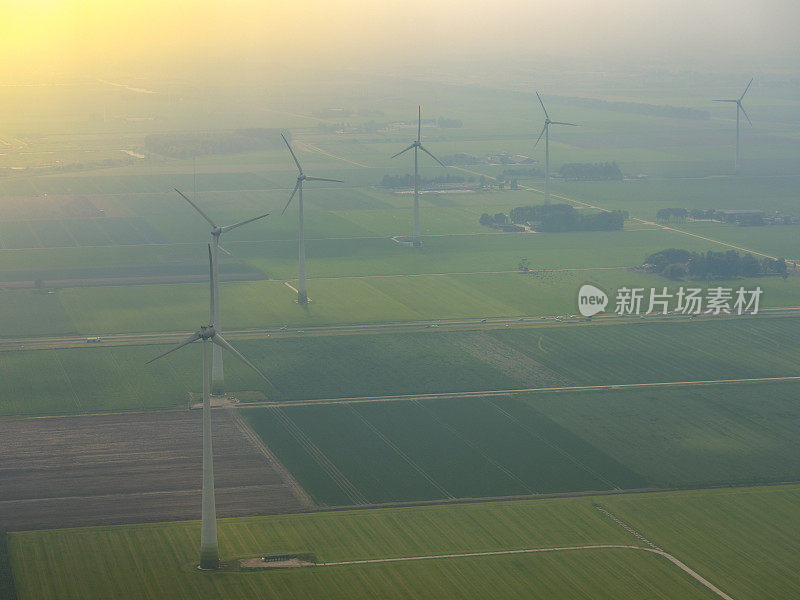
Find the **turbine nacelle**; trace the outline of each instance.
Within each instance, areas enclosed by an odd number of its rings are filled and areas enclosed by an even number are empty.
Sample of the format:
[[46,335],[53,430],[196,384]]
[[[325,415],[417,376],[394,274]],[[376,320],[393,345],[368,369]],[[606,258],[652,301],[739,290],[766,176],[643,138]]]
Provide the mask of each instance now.
[[213,338],[216,334],[215,326],[213,324],[206,326],[201,326],[200,330],[197,333],[200,339],[204,340],[208,340]]

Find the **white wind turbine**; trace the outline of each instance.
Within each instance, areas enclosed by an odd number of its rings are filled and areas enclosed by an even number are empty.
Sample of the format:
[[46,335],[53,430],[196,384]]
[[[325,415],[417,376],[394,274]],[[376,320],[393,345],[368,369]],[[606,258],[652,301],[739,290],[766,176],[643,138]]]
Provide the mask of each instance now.
[[[265,218],[269,213],[234,224],[226,226],[219,226],[188,197],[175,187],[174,190],[182,197],[211,225],[212,244],[214,276],[214,283],[212,292],[214,296],[215,313],[212,318],[217,330],[221,331],[219,284],[219,250],[229,253],[220,246],[220,238],[222,234],[252,222]],[[212,394],[217,395],[224,393],[224,377],[222,351],[220,347],[215,346],[213,350],[212,383]]]
[[550,177],[549,160],[549,126],[553,124],[557,125],[578,126],[572,123],[552,121],[549,116],[542,100],[538,92],[536,92],[537,97],[541,105],[545,115],[545,119],[543,128],[534,146],[535,149],[544,134],[545,138],[545,204],[549,204],[550,200],[549,181]]
[[343,180],[315,177],[309,176],[305,174],[291,146],[283,134],[280,134],[290,152],[299,172],[294,189],[281,214],[283,215],[296,194],[298,195],[299,223],[299,266],[298,285],[297,290],[298,296],[297,303],[305,306],[308,302],[305,266],[304,225],[303,200],[303,181],[319,181],[343,183]]
[[209,245],[210,287],[210,323],[206,326],[201,326],[199,330],[174,347],[150,360],[146,364],[151,363],[181,348],[198,340],[202,340],[203,398],[202,417],[203,415],[202,507],[200,569],[216,569],[219,565],[217,538],[214,484],[210,397],[209,342],[215,346],[230,352],[252,369],[274,389],[272,382],[246,358],[236,350],[216,331],[214,323],[215,305],[215,273],[211,245]]
[[738,99],[727,99],[713,100],[716,102],[721,102],[734,103],[737,105],[736,122],[736,140],[735,153],[734,170],[738,172],[740,165],[740,112],[744,115],[750,124],[753,125],[742,104],[742,100],[749,89],[753,81],[752,77],[746,88]]
[[418,150],[421,150],[427,154],[443,167],[447,167],[443,163],[424,147],[421,143],[421,105],[418,108],[418,134],[416,140],[409,146],[391,157],[394,158],[413,148],[414,150],[414,195],[412,245],[415,247],[421,247],[419,223],[419,185],[418,162]]

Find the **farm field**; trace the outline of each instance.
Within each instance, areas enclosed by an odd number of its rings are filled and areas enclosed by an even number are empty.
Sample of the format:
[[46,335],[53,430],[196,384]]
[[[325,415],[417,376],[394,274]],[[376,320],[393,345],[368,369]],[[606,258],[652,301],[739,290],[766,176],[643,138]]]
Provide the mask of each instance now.
[[[613,313],[616,290],[622,287],[662,290],[665,286],[674,295],[680,285],[655,275],[639,273],[620,268],[582,270],[460,274],[309,278],[308,289],[312,302],[304,308],[295,304],[296,293],[282,281],[223,281],[220,287],[223,327],[227,329],[367,323],[426,321],[442,319],[480,319],[494,317],[549,316],[578,313],[577,291],[583,283],[590,282],[607,291],[611,299],[607,312]],[[196,262],[192,267],[136,269],[126,271],[130,277],[152,282],[153,278],[190,277],[197,283],[101,286],[67,288],[55,291],[54,309],[67,315],[75,331],[88,335],[120,333],[174,331],[193,328],[206,314],[206,284],[202,283],[204,266]],[[800,298],[800,276],[784,280],[777,278],[712,282],[709,287],[763,289],[760,308],[796,307]],[[28,303],[14,299],[15,294],[25,298],[31,290],[6,290],[15,323],[7,337],[63,332],[36,302]],[[236,277],[244,279],[260,279],[261,275],[244,265]],[[708,283],[690,284],[706,290]],[[648,310],[646,296],[641,311]],[[83,272],[83,276],[103,274]]]
[[243,415],[319,505],[371,504],[402,501],[523,495],[647,487],[646,480],[553,422],[513,399],[462,398],[450,400],[411,401],[298,407],[245,409]]
[[418,500],[541,494],[614,489],[700,487],[800,480],[800,461],[796,441],[800,418],[796,403],[798,382],[602,391],[519,394],[509,397],[481,397],[243,409],[245,418],[320,505],[375,503]]
[[[605,544],[643,546],[641,542],[593,506],[597,500],[733,597],[749,600],[791,597],[797,590],[796,548],[790,538],[790,524],[796,518],[797,486],[569,499],[559,499],[400,508],[220,520],[220,549],[225,561],[273,550],[314,554],[318,562],[326,562]],[[662,557],[639,550],[602,549],[333,566],[255,573],[227,573],[201,574],[193,571],[200,524],[190,522],[13,533],[9,540],[20,599],[169,598],[189,598],[223,594],[226,598],[265,597],[316,598],[428,597],[432,588],[440,598],[583,597],[712,599],[717,597]],[[44,561],[51,567],[42,573],[35,567]],[[113,564],[114,577],[107,576]]]
[[800,480],[800,454],[797,443],[797,435],[800,428],[800,409],[797,402],[800,382],[775,382],[678,388],[660,388],[599,391],[582,394],[575,393],[519,395],[524,403],[642,476],[652,485],[663,487],[700,487]]
[[636,498],[619,496],[602,500],[603,504],[668,552],[673,553],[721,587],[734,598],[745,600],[779,600],[800,596],[800,564],[796,532],[800,526],[800,488],[796,485],[758,488],[712,490],[701,492],[674,492],[642,496]]
[[[793,358],[799,334],[800,319],[792,317],[745,317],[711,321],[639,321],[623,323],[559,324],[450,332],[439,329],[402,333],[366,333],[354,335],[273,335],[259,339],[232,339],[239,350],[264,369],[277,386],[278,395],[266,389],[264,383],[229,357],[226,361],[228,387],[231,392],[256,391],[255,398],[279,400],[460,392],[569,386],[800,376]],[[137,344],[122,346],[3,351],[0,356],[4,376],[0,381],[0,413],[7,416],[76,413],[110,410],[146,410],[186,405],[188,392],[199,392],[199,346],[148,366],[145,362],[169,346]]]
[[[0,531],[11,531],[200,518],[201,444],[201,411],[175,411],[116,415],[97,415],[63,418],[0,421],[0,446],[4,458],[0,476]],[[226,411],[216,411],[213,420],[217,509],[220,516],[259,515],[302,511],[307,508],[307,501],[295,493],[293,484],[272,461],[259,452],[241,432],[233,415]]]

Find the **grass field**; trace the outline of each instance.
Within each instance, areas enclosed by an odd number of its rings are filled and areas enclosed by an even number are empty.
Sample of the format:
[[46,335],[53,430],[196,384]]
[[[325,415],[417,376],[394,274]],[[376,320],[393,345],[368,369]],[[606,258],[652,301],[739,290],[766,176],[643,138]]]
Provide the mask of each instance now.
[[521,394],[513,398],[463,398],[277,408],[246,409],[243,413],[257,432],[320,505],[375,503],[457,497],[482,497],[613,489],[695,487],[800,480],[800,456],[796,442],[800,419],[796,401],[800,383],[770,383],[556,393]]
[[[684,322],[635,321],[624,324],[582,324],[444,332],[441,328],[409,333],[284,337],[280,334],[256,340],[239,340],[235,345],[270,375],[281,394],[273,398],[298,399],[472,391],[542,387],[797,376],[800,372],[791,357],[797,343],[800,319],[790,317]],[[0,381],[0,415],[29,415],[184,406],[188,392],[199,392],[197,346],[146,367],[145,361],[167,348],[163,344],[96,348],[7,351],[0,354],[5,376]],[[228,390],[269,392],[257,377],[228,357],[226,363]]]
[[[797,518],[798,486],[730,490],[402,508],[221,520],[219,550],[226,561],[270,551],[310,553],[323,562],[602,544],[641,545],[639,541],[591,505],[595,499],[736,599],[748,600],[788,598],[798,593],[796,545],[790,532]],[[220,596],[233,599],[249,597],[332,598],[424,598],[434,590],[438,598],[716,598],[664,558],[634,550],[585,550],[547,554],[491,556],[328,567],[260,573],[197,573],[193,568],[200,530],[197,523],[162,524],[16,533],[10,536],[11,553],[20,599],[181,598]]]
[[8,545],[8,537],[6,532],[0,532],[0,596],[5,600],[17,600],[16,588],[12,568],[10,553]]
[[257,409],[244,410],[244,416],[317,502],[324,505],[499,496],[646,487],[646,480],[557,424],[515,400],[463,399]]
[[[516,593],[519,583],[501,583],[507,576],[512,582],[526,571],[553,589],[562,586],[567,564],[584,573],[573,584],[580,590],[604,571],[588,566],[598,561],[611,567],[609,574],[599,579],[618,593],[638,592],[635,571],[625,573],[623,556],[606,559],[590,554],[575,554],[564,563],[557,557],[503,557],[417,563],[409,569],[401,564],[329,567],[324,570],[249,574],[223,573],[206,576],[192,571],[198,528],[194,523],[90,529],[16,534],[10,539],[20,598],[105,598],[206,597],[211,593],[235,599],[257,593],[262,597],[316,597],[324,588],[326,597],[402,597],[406,590],[414,597],[425,596],[425,587],[414,589],[414,579],[439,589],[442,597],[478,597],[486,590],[477,582],[496,565],[497,598]],[[220,525],[220,549],[225,559],[258,554],[273,548],[291,552],[310,552],[324,562],[361,559],[605,543],[634,544],[634,538],[593,509],[588,501],[569,501],[396,509],[350,513],[311,514],[288,517],[225,520]],[[694,590],[677,572],[656,568],[658,580],[671,588]],[[52,565],[45,579],[26,567],[44,560]],[[655,567],[657,561],[637,560],[631,551],[631,560],[644,568]],[[115,569],[115,577],[103,576],[102,564]],[[147,572],[149,577],[129,579],[127,573]]]
[[665,487],[684,487],[765,482],[795,481],[800,479],[800,450],[796,441],[800,426],[800,409],[797,402],[800,383],[773,383],[722,385],[698,387],[601,391],[582,394],[533,394],[524,399],[528,405],[644,477],[654,485]]
[[800,487],[793,486],[655,494],[635,498],[619,496],[600,501],[663,548],[689,564],[738,600],[781,600],[800,596],[800,563],[796,533],[800,527]]

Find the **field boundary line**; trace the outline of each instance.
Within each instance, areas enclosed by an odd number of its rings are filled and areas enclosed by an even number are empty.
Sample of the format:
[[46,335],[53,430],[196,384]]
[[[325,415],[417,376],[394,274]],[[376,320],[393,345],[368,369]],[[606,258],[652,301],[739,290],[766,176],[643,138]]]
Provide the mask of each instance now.
[[373,424],[369,421],[350,404],[348,408],[376,435],[390,448],[396,453],[416,471],[421,475],[449,500],[457,498],[451,492],[441,485],[409,456],[404,452],[395,444]]
[[292,475],[241,415],[235,406],[228,406],[227,410],[233,422],[245,438],[264,456],[279,475],[282,480],[288,485],[305,509],[310,510],[316,508],[316,504]]
[[800,376],[780,376],[776,377],[736,379],[703,380],[670,382],[655,382],[552,387],[530,388],[518,388],[494,390],[479,390],[455,392],[438,392],[398,395],[351,397],[327,398],[296,400],[285,400],[273,402],[265,401],[249,403],[240,403],[241,407],[287,407],[320,404],[351,404],[416,400],[511,396],[522,393],[545,393],[572,392],[665,387],[683,387],[755,383],[800,381]]
[[372,559],[317,563],[322,567],[382,563],[474,557],[512,555],[568,551],[614,549],[635,550],[653,553],[662,556],[674,564],[698,582],[725,600],[735,600],[678,559],[663,550],[630,545],[612,544],[602,544],[598,545],[574,546],[511,550],[433,555]]
[[599,504],[595,504],[595,508],[606,515],[612,520],[641,541],[647,544],[650,548],[641,548],[644,550],[656,553],[664,557],[677,566],[703,585],[725,600],[735,600],[724,592],[674,556],[660,548],[648,539],[641,533],[606,508]]

